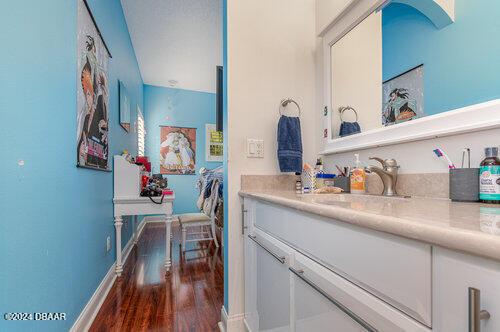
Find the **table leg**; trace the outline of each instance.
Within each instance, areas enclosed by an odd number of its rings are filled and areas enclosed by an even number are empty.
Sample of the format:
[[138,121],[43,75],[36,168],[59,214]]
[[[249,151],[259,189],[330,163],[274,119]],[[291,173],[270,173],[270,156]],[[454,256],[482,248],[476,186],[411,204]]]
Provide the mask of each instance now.
[[166,242],[165,261],[164,268],[165,266],[167,273],[170,269],[171,265],[171,231],[172,215],[167,215],[165,220],[166,226],[166,232],[165,236]]
[[133,218],[133,226],[134,234],[133,232],[134,240],[134,245],[137,245],[138,241],[138,217],[136,214]]
[[123,270],[122,265],[122,256],[121,235],[121,229],[123,224],[122,220],[122,216],[115,216],[115,220],[114,224],[115,228],[116,248],[116,264],[115,271],[118,277],[120,277]]

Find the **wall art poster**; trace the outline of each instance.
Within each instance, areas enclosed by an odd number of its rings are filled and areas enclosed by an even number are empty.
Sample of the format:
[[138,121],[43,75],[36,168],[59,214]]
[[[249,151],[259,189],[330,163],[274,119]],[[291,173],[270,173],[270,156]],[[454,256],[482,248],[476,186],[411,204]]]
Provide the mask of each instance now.
[[205,133],[206,135],[205,140],[206,144],[205,148],[206,162],[223,162],[223,133],[216,130],[216,124],[205,124]]
[[108,139],[108,105],[109,101],[108,92],[108,63],[110,55],[85,1],[78,0],[77,61],[77,166],[103,170],[109,170]]
[[196,140],[196,128],[175,127],[169,126],[160,126],[160,174],[167,174],[190,175],[195,174],[195,162]]
[[424,91],[423,84],[424,66],[420,65],[387,81],[383,82],[383,100],[382,125],[389,125],[403,122],[422,117],[424,116]]
[[119,119],[121,127],[127,132],[130,132],[131,112],[130,99],[126,88],[122,81],[119,81]]

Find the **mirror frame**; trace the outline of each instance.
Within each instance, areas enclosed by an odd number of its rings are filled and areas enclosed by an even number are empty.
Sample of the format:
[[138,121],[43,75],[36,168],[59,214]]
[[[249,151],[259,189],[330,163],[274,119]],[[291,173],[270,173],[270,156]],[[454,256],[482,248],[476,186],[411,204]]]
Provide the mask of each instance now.
[[[373,12],[380,10],[391,1],[387,0],[352,0],[346,7],[319,36],[322,37],[323,55],[323,105],[328,111],[325,116],[322,110],[323,128],[327,131],[326,136],[323,130],[323,149],[320,154],[325,155],[408,142],[496,128],[500,126],[500,99],[463,107],[455,110],[444,110],[440,113],[391,126],[372,129],[350,136],[338,138],[333,138],[332,131],[332,116],[336,113],[332,110],[331,47]],[[453,11],[449,15],[450,22],[454,21],[454,15]],[[408,3],[408,0],[392,0],[396,2]],[[428,0],[436,6],[441,6],[438,2]]]

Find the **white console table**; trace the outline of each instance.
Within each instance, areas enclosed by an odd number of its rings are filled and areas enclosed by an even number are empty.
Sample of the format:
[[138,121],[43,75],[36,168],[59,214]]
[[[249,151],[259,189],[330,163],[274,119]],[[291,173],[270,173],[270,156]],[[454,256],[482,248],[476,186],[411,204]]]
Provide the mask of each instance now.
[[[167,271],[169,271],[171,264],[171,247],[170,243],[171,237],[171,229],[174,195],[167,195],[169,196],[164,196],[162,204],[155,204],[147,197],[143,197],[139,196],[135,197],[116,197],[113,199],[114,205],[114,223],[116,234],[116,267],[115,269],[117,276],[121,276],[123,270],[122,257],[122,250],[121,231],[123,223],[123,216],[152,215],[165,215],[165,221],[166,230],[165,237],[165,261],[164,265]],[[137,222],[134,222],[134,230],[133,234],[134,238],[134,243],[137,243],[137,230],[136,228]],[[152,197],[155,201],[159,202],[162,197]]]

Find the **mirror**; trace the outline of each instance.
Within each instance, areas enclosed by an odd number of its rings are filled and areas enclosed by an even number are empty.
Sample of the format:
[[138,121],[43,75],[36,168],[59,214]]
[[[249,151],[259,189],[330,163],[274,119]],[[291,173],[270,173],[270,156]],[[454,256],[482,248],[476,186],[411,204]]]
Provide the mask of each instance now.
[[500,2],[485,0],[473,1],[455,0],[455,21],[443,27],[433,16],[418,8],[393,0],[380,10],[372,13],[330,46],[331,82],[331,132],[328,136],[334,139],[389,126],[393,126],[420,118],[495,99],[500,97],[500,45],[495,36],[500,35]]

